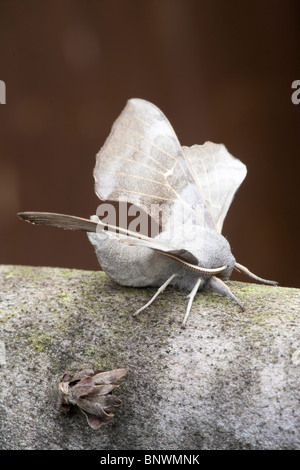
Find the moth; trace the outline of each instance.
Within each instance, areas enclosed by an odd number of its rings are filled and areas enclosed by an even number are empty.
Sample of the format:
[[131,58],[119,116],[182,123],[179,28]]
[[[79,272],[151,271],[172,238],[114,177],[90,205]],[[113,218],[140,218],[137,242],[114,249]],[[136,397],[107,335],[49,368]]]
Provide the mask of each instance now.
[[263,279],[250,272],[246,267],[236,262],[227,239],[221,233],[225,217],[237,190],[246,176],[246,166],[228,152],[224,145],[207,142],[202,145],[181,146],[170,123],[160,109],[150,102],[137,98],[129,100],[120,115],[113,124],[110,134],[97,155],[94,171],[95,191],[100,200],[106,204],[128,202],[141,211],[154,226],[159,228],[155,234],[142,233],[136,223],[133,228],[121,226],[112,218],[106,220],[95,214],[88,219],[75,216],[43,212],[24,212],[17,214],[23,219],[32,223],[50,225],[66,229],[86,231],[102,269],[115,281],[121,285],[139,287],[151,286],[159,288],[151,300],[133,315],[138,314],[151,304],[158,295],[169,285],[188,291],[188,303],[181,327],[185,327],[196,292],[210,289],[232,299],[244,310],[240,302],[225,283],[235,269],[258,281],[272,285],[276,282]]

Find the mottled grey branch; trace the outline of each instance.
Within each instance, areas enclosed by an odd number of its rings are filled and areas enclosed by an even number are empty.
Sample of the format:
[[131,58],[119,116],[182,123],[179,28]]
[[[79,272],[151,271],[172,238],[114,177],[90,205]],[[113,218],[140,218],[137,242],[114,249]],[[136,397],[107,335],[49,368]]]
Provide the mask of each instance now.
[[[186,294],[169,288],[146,310],[133,319],[132,314],[150,299],[156,289],[140,289],[120,287],[107,278],[102,272],[16,266],[0,266],[0,365],[1,395],[0,412],[1,426],[0,449],[191,449],[299,449],[299,382],[300,348],[299,326],[300,290],[228,281],[231,290],[242,302],[246,309],[242,314],[238,306],[228,299],[212,293],[200,294],[196,297],[186,330],[180,328],[187,303]],[[83,413],[75,409],[67,414],[60,411],[60,397],[57,391],[57,381],[65,371],[76,372],[86,368],[111,370],[123,368],[128,370],[115,394],[122,400],[122,405],[112,421],[95,431],[88,425]]]

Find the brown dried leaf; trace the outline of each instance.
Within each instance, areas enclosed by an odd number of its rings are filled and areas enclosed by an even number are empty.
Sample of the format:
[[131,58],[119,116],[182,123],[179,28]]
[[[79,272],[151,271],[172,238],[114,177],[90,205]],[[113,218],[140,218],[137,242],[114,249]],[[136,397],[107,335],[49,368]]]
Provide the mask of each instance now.
[[65,411],[70,404],[78,406],[84,413],[90,426],[94,429],[98,429],[103,424],[110,422],[114,416],[114,412],[121,406],[121,400],[112,393],[114,388],[119,386],[112,383],[122,377],[127,373],[128,369],[118,369],[110,371],[85,369],[72,376],[68,371],[63,375],[59,382],[59,389],[62,394],[62,402],[61,409]]
[[101,417],[91,414],[83,410],[82,410],[84,414],[85,414],[89,425],[95,430],[99,429],[100,426],[107,423],[112,421],[113,419],[113,415],[111,415],[107,414]]

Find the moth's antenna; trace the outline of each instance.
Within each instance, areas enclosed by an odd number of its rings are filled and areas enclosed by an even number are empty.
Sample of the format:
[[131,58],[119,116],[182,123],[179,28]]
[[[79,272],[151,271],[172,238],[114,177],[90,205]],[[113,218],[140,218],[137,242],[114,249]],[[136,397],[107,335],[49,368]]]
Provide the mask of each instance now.
[[209,284],[213,290],[221,294],[222,295],[229,297],[237,303],[243,311],[245,310],[243,306],[238,299],[230,290],[226,284],[220,279],[215,276],[212,276],[209,281]]
[[160,251],[162,255],[163,255],[175,260],[186,268],[203,274],[219,274],[223,272],[224,272],[227,267],[226,265],[220,266],[222,267],[213,268],[209,268],[201,267],[197,265],[194,265],[183,260],[167,252]]
[[159,288],[155,294],[150,300],[150,301],[134,313],[133,316],[136,316],[150,305],[160,293],[164,291],[165,289],[170,283],[177,275],[178,274],[173,274],[173,275],[169,277],[167,281]]
[[190,312],[193,300],[203,280],[200,276],[197,280],[197,281],[189,295],[187,296],[189,299],[188,305],[187,307],[185,316],[181,327],[184,328],[185,328],[186,323]]
[[239,271],[246,275],[247,275],[251,278],[263,283],[271,285],[277,285],[278,283],[277,281],[273,281],[264,279],[259,277],[256,275],[252,273],[244,266],[236,262],[235,264],[235,268]]

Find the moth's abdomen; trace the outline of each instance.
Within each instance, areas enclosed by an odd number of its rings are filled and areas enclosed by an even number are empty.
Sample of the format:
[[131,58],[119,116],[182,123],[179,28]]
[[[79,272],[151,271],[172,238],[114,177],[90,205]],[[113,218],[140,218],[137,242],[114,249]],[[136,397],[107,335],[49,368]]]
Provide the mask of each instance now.
[[165,257],[151,249],[139,246],[132,246],[117,239],[106,235],[88,232],[87,234],[90,242],[94,247],[99,264],[106,274],[119,284],[121,285],[138,287],[155,286],[160,286],[167,278],[172,269],[172,263]]

